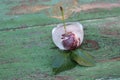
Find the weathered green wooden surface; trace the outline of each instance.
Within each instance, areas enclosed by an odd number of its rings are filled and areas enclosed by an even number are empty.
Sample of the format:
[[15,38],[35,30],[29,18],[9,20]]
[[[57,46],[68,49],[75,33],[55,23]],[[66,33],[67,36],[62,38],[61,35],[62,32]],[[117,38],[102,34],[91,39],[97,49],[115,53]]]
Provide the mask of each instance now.
[[[14,1],[10,0],[0,0],[0,80],[120,80],[120,26],[120,0],[79,0],[79,4],[101,3],[109,3],[109,7],[110,3],[118,6],[117,7],[113,6],[108,9],[109,8],[101,9],[93,9],[76,13],[66,20],[69,21],[76,21],[82,23],[84,27],[85,33],[85,37],[84,42],[81,48],[85,50],[94,56],[97,62],[95,67],[82,67],[78,66],[75,68],[71,70],[63,72],[57,75],[52,75],[52,69],[51,65],[52,61],[52,57],[56,54],[61,52],[55,47],[55,46],[52,41],[51,36],[51,32],[53,27],[55,27],[58,23],[62,22],[60,20],[53,18],[48,17],[43,11],[32,12],[28,11],[30,13],[28,13],[24,10],[18,14],[18,10],[14,9],[12,10],[13,7],[18,6],[18,8],[16,8],[21,10],[25,8],[19,8],[20,5],[29,5],[33,6],[38,5],[53,5],[56,0],[50,1],[52,0],[18,0]],[[17,10],[16,14],[15,15],[14,10]]]

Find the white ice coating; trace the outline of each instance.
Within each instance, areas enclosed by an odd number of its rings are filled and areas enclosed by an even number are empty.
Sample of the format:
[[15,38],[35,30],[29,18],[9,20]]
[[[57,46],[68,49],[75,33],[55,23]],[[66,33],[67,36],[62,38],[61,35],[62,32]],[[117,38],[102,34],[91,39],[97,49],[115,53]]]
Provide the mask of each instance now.
[[[65,32],[63,24],[58,24],[57,27],[53,28],[52,33],[52,38],[54,43],[58,48],[62,50],[66,50],[63,46],[61,36],[62,38],[62,34],[65,34]],[[71,32],[75,34],[77,38],[80,38],[80,45],[83,41],[84,35],[83,26],[78,22],[69,22],[67,23],[66,24],[66,28],[67,32]]]

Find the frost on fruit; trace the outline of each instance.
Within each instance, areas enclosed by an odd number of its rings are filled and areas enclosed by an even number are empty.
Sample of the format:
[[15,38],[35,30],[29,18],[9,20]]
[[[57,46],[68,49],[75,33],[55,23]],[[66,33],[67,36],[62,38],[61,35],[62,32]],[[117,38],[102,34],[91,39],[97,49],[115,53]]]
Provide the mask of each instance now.
[[57,27],[53,28],[52,33],[52,38],[54,43],[59,49],[64,50],[71,50],[75,49],[80,46],[83,40],[84,35],[83,26],[78,22],[70,22],[66,23],[66,32],[67,30],[66,34],[64,28],[63,24],[59,24]]

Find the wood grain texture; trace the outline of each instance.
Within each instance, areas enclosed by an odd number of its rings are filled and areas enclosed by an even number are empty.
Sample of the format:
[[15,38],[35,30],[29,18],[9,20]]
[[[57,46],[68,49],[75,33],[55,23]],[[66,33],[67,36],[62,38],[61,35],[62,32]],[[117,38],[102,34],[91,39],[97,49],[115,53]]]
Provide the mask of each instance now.
[[[78,12],[74,14],[73,14],[65,21],[72,21],[79,22],[84,25],[85,36],[84,41],[81,47],[80,48],[86,51],[94,56],[97,62],[95,67],[82,67],[78,66],[71,70],[63,72],[57,75],[52,76],[52,69],[51,65],[52,61],[52,57],[56,54],[61,52],[55,46],[52,41],[51,34],[52,29],[59,23],[62,21],[54,18],[48,17],[44,11],[44,10],[39,12],[16,15],[9,15],[6,13],[10,12],[13,7],[23,4],[23,2],[28,5],[34,4],[35,5],[42,5],[42,4],[51,6],[50,5],[49,0],[44,2],[44,0],[37,0],[30,2],[31,3],[25,1],[26,0],[22,0],[22,2],[18,0],[12,2],[12,0],[0,0],[1,5],[0,6],[0,60],[0,80],[39,80],[37,79],[44,80],[97,80],[108,80],[112,79],[119,80],[120,78],[120,7],[108,9],[100,9],[89,11]],[[95,4],[96,0],[79,0],[79,4],[88,4],[94,2]],[[120,1],[118,0],[112,1],[114,0],[101,0],[103,1],[98,1],[97,3],[101,2],[110,3],[117,3],[117,5]]]

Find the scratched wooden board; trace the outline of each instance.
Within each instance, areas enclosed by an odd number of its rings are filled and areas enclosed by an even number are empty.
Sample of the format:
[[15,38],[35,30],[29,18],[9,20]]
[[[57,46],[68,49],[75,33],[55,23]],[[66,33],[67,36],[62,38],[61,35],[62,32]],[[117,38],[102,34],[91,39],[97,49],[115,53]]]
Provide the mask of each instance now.
[[[19,5],[22,3],[19,1],[15,1],[1,0],[0,3],[2,3],[0,10],[1,11],[0,16],[1,20],[0,21],[0,70],[0,80],[89,80],[112,80],[120,80],[120,30],[120,26],[119,7],[110,9],[100,9],[96,11],[87,11],[81,12],[71,16],[68,20],[69,21],[76,21],[82,23],[84,27],[85,34],[85,38],[83,43],[81,47],[80,47],[94,56],[96,61],[97,61],[96,66],[92,67],[82,67],[78,66],[71,70],[66,71],[61,73],[57,75],[56,76],[52,75],[52,69],[51,65],[52,61],[52,57],[56,54],[60,53],[60,52],[55,46],[52,41],[51,37],[51,33],[53,26],[54,28],[57,24],[54,23],[60,23],[61,21],[53,18],[47,17],[42,13],[37,12],[37,13],[16,14],[12,15],[5,14],[11,10],[9,9],[17,5]],[[82,0],[80,1],[84,4],[90,3],[95,1],[97,0]],[[120,1],[118,0],[114,0],[116,1],[110,0],[104,0],[102,1],[114,3],[113,2],[117,3]],[[38,4],[39,0],[37,3],[31,0],[31,3],[26,3],[28,4],[35,3],[33,4]],[[47,0],[45,0],[44,4],[48,4]],[[42,4],[41,1],[40,4]]]
[[[59,23],[62,21],[51,17],[49,12],[49,16],[46,11],[46,7],[50,7],[56,3],[60,1],[58,0],[26,0],[0,0],[1,7],[0,8],[0,21],[1,27],[0,25],[0,30],[7,30],[17,28],[29,27],[33,27],[37,25],[43,25]],[[120,1],[118,0],[101,0],[103,1],[97,0],[80,0],[78,1],[80,5],[78,6],[82,6],[83,10],[79,12],[79,8],[74,11],[72,15],[71,14],[67,20],[67,21],[71,21],[86,20],[102,18],[119,16],[120,12],[120,8],[119,7]],[[108,5],[109,7],[105,6]],[[65,0],[61,0],[63,1]],[[68,11],[67,9],[66,11]],[[51,10],[50,12],[52,12]],[[94,4],[91,4],[92,3]],[[102,8],[104,9],[101,9]]]

